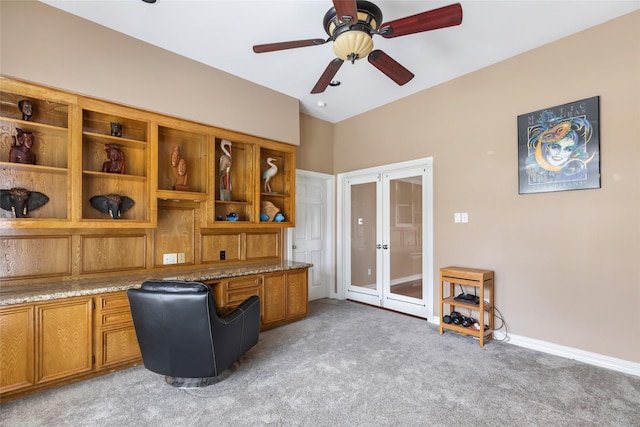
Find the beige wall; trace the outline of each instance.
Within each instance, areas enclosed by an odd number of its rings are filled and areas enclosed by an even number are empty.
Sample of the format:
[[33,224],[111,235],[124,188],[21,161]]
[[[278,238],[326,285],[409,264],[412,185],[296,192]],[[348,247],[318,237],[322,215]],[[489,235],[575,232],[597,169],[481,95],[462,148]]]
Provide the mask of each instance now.
[[177,55],[38,2],[32,1],[4,1],[0,1],[0,73],[16,78],[98,98],[240,132],[267,138],[295,145],[299,145],[299,109],[298,100]]
[[[599,26],[335,125],[334,174],[423,157],[434,158],[434,267],[457,265],[496,270],[496,304],[514,334],[640,363],[640,184],[640,143],[637,126],[640,116],[640,11]],[[593,96],[600,96],[602,189],[518,195],[517,115]],[[454,224],[453,212],[469,212],[469,224]]]
[[333,124],[310,116],[305,114],[300,114],[300,141],[305,141],[297,148],[296,164],[298,169],[306,170],[329,174],[333,174],[334,167],[333,163],[334,147]]

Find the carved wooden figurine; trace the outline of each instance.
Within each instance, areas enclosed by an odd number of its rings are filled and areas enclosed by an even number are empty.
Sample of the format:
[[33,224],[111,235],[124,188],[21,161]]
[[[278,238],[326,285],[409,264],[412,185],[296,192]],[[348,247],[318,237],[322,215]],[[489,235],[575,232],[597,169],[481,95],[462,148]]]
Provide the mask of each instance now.
[[266,163],[268,164],[269,168],[265,170],[262,176],[264,180],[264,193],[270,193],[272,192],[270,184],[270,180],[277,174],[278,170],[277,164],[275,166],[276,159],[270,157],[266,159]]
[[32,191],[19,187],[0,190],[0,207],[5,210],[10,211],[17,218],[27,218],[29,212],[42,206],[49,201],[49,197],[40,192]]
[[19,128],[16,128],[17,136],[13,136],[13,140],[14,142],[10,150],[10,162],[26,164],[36,164],[36,155],[30,151],[34,141],[34,135],[30,132],[26,132]]
[[187,168],[186,161],[181,157],[180,148],[179,146],[174,146],[171,157],[171,164],[174,175],[176,178],[176,182],[174,186],[174,190],[179,191],[188,191],[189,189],[187,182]]
[[97,195],[90,198],[90,203],[92,207],[101,212],[110,215],[110,217],[117,220],[121,218],[122,214],[132,208],[135,203],[132,199],[124,195],[112,194],[108,194],[104,195]]
[[107,155],[110,160],[103,163],[102,172],[124,174],[125,172],[125,158],[124,154],[120,148],[115,144],[105,144],[105,150]]
[[230,169],[231,171],[232,159],[231,151],[232,149],[232,142],[227,140],[221,140],[220,146],[222,153],[219,160],[219,180],[220,200],[227,201],[231,200],[232,183]]
[[22,114],[22,120],[27,121],[29,120],[32,115],[33,111],[33,107],[31,101],[27,100],[22,100],[18,102],[18,107],[20,110]]

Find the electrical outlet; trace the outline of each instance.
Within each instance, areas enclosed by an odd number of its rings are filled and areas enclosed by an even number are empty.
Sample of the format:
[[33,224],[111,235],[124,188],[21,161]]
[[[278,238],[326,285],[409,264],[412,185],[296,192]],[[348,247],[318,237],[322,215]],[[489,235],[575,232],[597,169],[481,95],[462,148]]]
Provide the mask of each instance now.
[[163,254],[163,264],[167,265],[168,264],[177,264],[177,255],[176,253],[173,253],[169,254]]
[[461,213],[454,213],[454,222],[456,223],[460,223],[461,221]]
[[186,261],[185,257],[185,253],[178,253],[177,256],[177,262],[180,263],[185,263]]
[[461,212],[461,222],[464,223],[468,223],[468,214],[467,212],[463,212],[462,214]]
[[223,249],[221,252],[220,250],[220,260],[225,260],[226,258],[226,253]]

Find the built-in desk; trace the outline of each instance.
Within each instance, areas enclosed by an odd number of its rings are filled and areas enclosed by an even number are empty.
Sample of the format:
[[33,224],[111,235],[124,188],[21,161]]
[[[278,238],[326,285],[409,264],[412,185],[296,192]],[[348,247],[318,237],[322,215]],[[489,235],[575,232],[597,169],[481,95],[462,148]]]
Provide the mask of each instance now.
[[221,312],[231,310],[241,302],[243,297],[256,294],[261,298],[261,329],[266,329],[305,318],[308,312],[307,275],[311,264],[285,261],[224,268],[198,269],[135,275],[103,277],[84,280],[58,281],[28,285],[14,285],[6,281],[0,287],[0,391],[0,401],[3,402],[45,390],[140,364],[141,358],[126,295],[126,289],[139,287],[143,281],[151,279],[172,279],[204,282],[211,286]]

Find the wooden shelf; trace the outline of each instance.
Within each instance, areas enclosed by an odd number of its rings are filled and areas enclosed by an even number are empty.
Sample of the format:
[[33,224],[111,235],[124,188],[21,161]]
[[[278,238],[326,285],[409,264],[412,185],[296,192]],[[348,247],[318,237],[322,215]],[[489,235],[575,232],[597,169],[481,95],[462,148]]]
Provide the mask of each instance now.
[[200,192],[174,191],[176,190],[156,190],[156,198],[163,200],[187,201],[200,202],[205,202],[207,198],[207,194]]
[[2,121],[9,123],[13,123],[15,127],[20,128],[26,131],[34,132],[45,131],[48,133],[58,133],[65,136],[68,132],[68,128],[44,123],[40,123],[31,121],[26,121],[19,119],[15,119],[7,117],[2,117]]
[[83,175],[90,177],[97,177],[105,179],[122,180],[131,181],[146,182],[148,177],[142,176],[125,174],[121,174],[102,172],[90,171],[84,170]]
[[147,141],[142,141],[120,137],[90,132],[85,131],[83,134],[87,141],[91,141],[95,140],[102,144],[111,143],[121,146],[138,148],[141,149],[145,149],[147,145]]
[[[484,346],[485,340],[493,338],[494,318],[494,271],[460,267],[447,267],[440,269],[440,334],[443,334],[445,330],[449,330],[464,334],[478,337],[480,346]],[[450,317],[457,307],[468,311],[460,314],[467,317],[473,317],[476,321],[478,329],[474,329],[473,325],[467,327],[458,324],[445,322],[445,315]],[[479,300],[478,304],[455,300],[456,292],[456,285],[467,293],[471,290],[478,296]]]
[[[466,303],[466,302],[455,300],[454,297],[445,297],[447,298],[443,298],[443,303],[448,304],[452,306],[458,306],[463,307],[469,309],[478,310],[479,306],[479,304]],[[484,307],[486,311],[489,307],[493,307],[493,305],[485,300]]]
[[38,165],[24,164],[8,162],[0,161],[0,167],[11,168],[17,171],[36,172],[46,173],[63,174],[67,174],[69,169],[56,167]]

